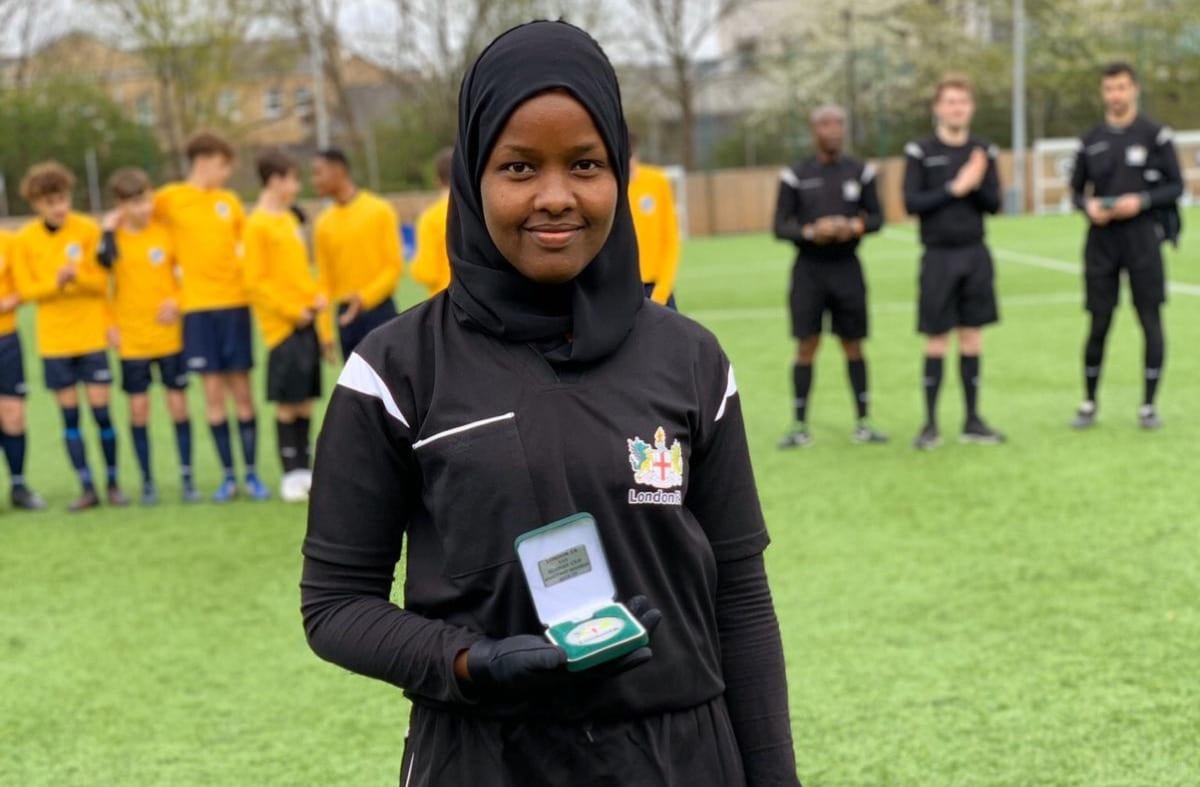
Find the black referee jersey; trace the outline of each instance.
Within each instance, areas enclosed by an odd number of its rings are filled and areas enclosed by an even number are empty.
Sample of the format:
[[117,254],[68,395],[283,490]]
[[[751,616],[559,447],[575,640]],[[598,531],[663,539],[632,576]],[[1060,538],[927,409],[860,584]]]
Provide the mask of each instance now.
[[883,226],[883,216],[877,192],[874,166],[849,156],[842,155],[827,163],[814,156],[781,170],[773,233],[778,238],[796,243],[801,259],[841,260],[853,257],[860,240],[855,238],[843,243],[817,244],[803,238],[803,227],[827,216],[862,217],[867,233],[877,231]]
[[[399,685],[416,704],[493,718],[624,719],[694,707],[718,698],[724,689],[714,598],[718,562],[757,556],[769,542],[755,488],[733,369],[713,336],[701,326],[662,307],[641,307],[629,337],[607,359],[560,374],[532,345],[503,341],[460,324],[446,294],[414,308],[371,334],[348,359],[331,399],[318,444],[305,553],[305,619],[314,650],[348,667]],[[582,683],[520,701],[472,702],[463,695],[452,673],[453,656],[480,638],[543,633],[513,547],[515,537],[581,510],[596,516],[620,600],[644,593],[664,615],[652,641],[652,661],[609,681],[602,692]],[[403,608],[416,614],[366,644],[356,638],[375,616],[385,614],[386,596],[343,619],[329,586],[377,594],[370,577],[389,583],[405,538],[408,543]]]
[[1113,228],[1150,217],[1159,227],[1158,240],[1173,240],[1178,231],[1176,203],[1183,191],[1183,181],[1171,129],[1140,114],[1126,128],[1115,128],[1104,123],[1097,125],[1081,138],[1072,173],[1071,185],[1075,206],[1083,210],[1090,195],[1100,199],[1118,197],[1125,194],[1138,194],[1142,200],[1142,213],[1132,219],[1111,222]]
[[[985,237],[984,214],[995,214],[1000,208],[999,183],[996,166],[996,147],[973,136],[962,146],[944,144],[936,135],[923,140],[911,142],[905,147],[906,159],[904,198],[907,212],[919,217],[921,242],[928,248],[955,248],[982,243]],[[951,183],[976,149],[985,150],[989,162],[985,176],[978,189],[962,197],[956,197],[948,190]]]

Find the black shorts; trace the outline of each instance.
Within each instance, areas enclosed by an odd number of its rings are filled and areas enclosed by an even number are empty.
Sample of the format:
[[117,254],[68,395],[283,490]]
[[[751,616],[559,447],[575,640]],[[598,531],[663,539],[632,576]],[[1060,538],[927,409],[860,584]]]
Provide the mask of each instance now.
[[930,247],[926,249],[921,260],[919,280],[919,303],[918,332],[927,335],[940,335],[959,327],[975,328],[998,322],[999,315],[994,283],[994,268],[991,254],[985,245],[980,243],[961,247],[949,248]]
[[266,383],[268,401],[290,404],[297,404],[321,397],[321,353],[318,338],[312,325],[295,331],[269,352]]
[[[394,303],[390,297],[372,309],[361,312],[349,325],[340,327],[340,343],[344,359],[348,357],[360,341],[373,330],[388,321],[397,314]],[[346,307],[342,304],[337,311],[339,316],[345,311]]]
[[183,323],[184,339],[184,355],[188,370],[201,374],[212,373],[249,371],[253,366],[250,310],[247,306],[233,308],[198,311],[185,314]]
[[159,382],[166,388],[172,390],[185,390],[188,383],[187,369],[181,353],[162,357],[139,359],[124,359],[120,360],[122,384],[122,389],[125,393],[134,395],[146,393],[152,383],[153,367],[157,366]]
[[111,385],[112,377],[105,350],[76,356],[43,357],[44,378],[47,388],[53,391],[69,388],[81,383],[89,385]]
[[821,334],[824,328],[825,314],[830,314],[831,331],[842,339],[855,340],[866,338],[868,330],[867,290],[860,262],[856,256],[838,260],[816,260],[800,258],[794,263],[789,297],[793,338],[802,339]]
[[23,357],[19,334],[15,331],[0,337],[0,396],[25,398],[27,390],[23,366]]
[[1126,271],[1135,308],[1157,307],[1166,301],[1166,279],[1157,228],[1152,220],[1139,218],[1131,221],[1101,227],[1091,226],[1084,246],[1086,309],[1092,312],[1108,312],[1116,308],[1119,298],[1121,270]]
[[470,784],[491,787],[560,787],[566,785],[652,785],[656,787],[746,787],[740,752],[723,697],[689,709],[616,722],[576,723],[529,720],[498,720],[437,710],[413,703],[399,781],[400,787],[463,787]]

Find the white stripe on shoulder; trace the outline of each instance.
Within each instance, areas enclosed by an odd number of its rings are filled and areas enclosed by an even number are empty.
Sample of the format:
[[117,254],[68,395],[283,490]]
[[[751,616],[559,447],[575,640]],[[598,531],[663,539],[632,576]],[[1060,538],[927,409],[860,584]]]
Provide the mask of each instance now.
[[737,394],[738,389],[735,377],[733,365],[730,364],[728,372],[727,383],[726,390],[713,422],[719,422],[723,417],[726,411],[727,404],[730,398]]
[[502,415],[496,416],[475,421],[436,433],[426,438],[416,441],[413,445],[414,450],[446,437],[450,436],[502,421],[510,420],[515,418],[515,412],[509,412]]
[[875,177],[877,173],[875,166],[868,161],[863,168],[861,176],[861,181],[863,184],[870,183]]
[[357,353],[351,353],[338,379],[337,384],[365,395],[380,399],[387,413],[405,426],[410,426],[383,380],[370,364]]
[[786,167],[780,170],[780,180],[794,189],[798,189],[800,185],[800,182],[795,173],[789,168]]
[[1160,130],[1156,138],[1156,143],[1161,146],[1170,142],[1174,139],[1174,134],[1173,129],[1167,126],[1163,126]]
[[911,142],[906,145],[904,150],[907,155],[917,159],[923,159],[925,154],[923,150],[917,142]]
[[992,159],[996,159],[999,154],[999,150],[998,146],[994,144],[990,144],[987,148],[987,153],[988,157]]

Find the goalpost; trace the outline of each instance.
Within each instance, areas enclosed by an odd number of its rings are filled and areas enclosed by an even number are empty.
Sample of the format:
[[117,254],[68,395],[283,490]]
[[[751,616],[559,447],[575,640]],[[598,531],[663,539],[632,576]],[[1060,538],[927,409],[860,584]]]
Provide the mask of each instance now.
[[[1035,214],[1062,213],[1072,211],[1070,181],[1079,140],[1072,138],[1051,138],[1036,140],[1033,147],[1033,196]],[[1175,133],[1174,140],[1184,180],[1184,192],[1180,202],[1184,205],[1200,204],[1200,130]]]
[[686,172],[683,167],[676,165],[663,167],[670,181],[673,193],[680,235],[682,240],[686,240],[688,236],[688,213],[686,179]]

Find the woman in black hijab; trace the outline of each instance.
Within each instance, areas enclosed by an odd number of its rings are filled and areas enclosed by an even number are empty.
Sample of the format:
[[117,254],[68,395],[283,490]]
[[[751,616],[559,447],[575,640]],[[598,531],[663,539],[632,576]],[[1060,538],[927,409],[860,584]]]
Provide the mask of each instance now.
[[[450,289],[373,332],[346,362],[319,437],[304,556],[302,610],[309,642],[319,656],[401,687],[414,704],[400,780],[407,787],[598,785],[720,786],[796,785],[781,643],[762,558],[768,540],[753,480],[733,370],[714,337],[695,323],[643,299],[627,191],[629,150],[616,75],[600,47],[585,33],[565,23],[535,22],[502,34],[479,58],[462,85],[448,229],[453,278]],[[514,538],[581,511],[594,516],[617,593],[650,635],[649,645],[587,671],[568,672],[565,651],[547,640],[514,548]],[[408,537],[403,607],[388,601],[404,538]]]

